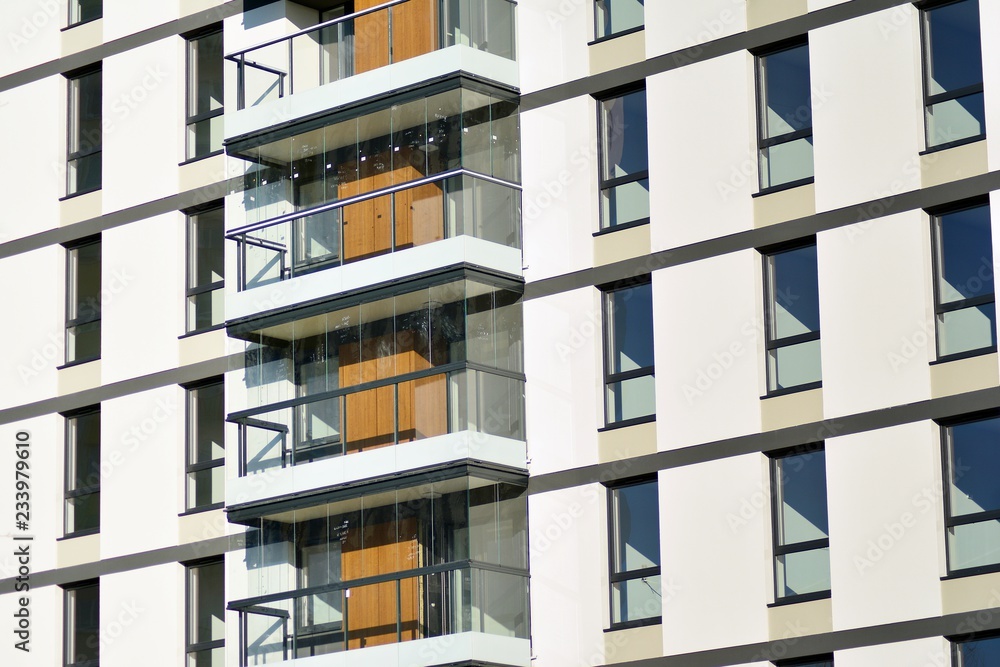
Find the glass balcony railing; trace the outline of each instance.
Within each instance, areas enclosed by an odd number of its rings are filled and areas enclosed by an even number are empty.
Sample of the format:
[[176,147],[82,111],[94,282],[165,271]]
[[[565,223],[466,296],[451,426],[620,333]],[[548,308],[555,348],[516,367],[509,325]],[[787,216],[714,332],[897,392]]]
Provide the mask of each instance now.
[[528,578],[526,573],[469,561],[371,577],[230,603],[229,608],[239,613],[240,631],[240,665],[274,664],[292,659],[467,632],[476,632],[526,638],[528,630]]
[[318,206],[233,230],[226,235],[238,244],[238,286],[240,290],[250,289],[320,270],[461,235],[467,235],[515,248],[521,248],[520,227],[521,192],[516,185],[462,169],[457,169],[430,177]]
[[374,7],[368,8],[226,56],[237,65],[237,100],[239,109],[263,103],[454,45],[465,45],[511,60],[515,59],[514,3],[509,0],[394,0]]
[[428,438],[455,432],[470,431],[520,440],[524,439],[523,399],[524,383],[516,374],[470,368],[464,364],[453,370],[434,369],[295,399],[231,415],[229,420],[238,424],[239,472],[241,476]]

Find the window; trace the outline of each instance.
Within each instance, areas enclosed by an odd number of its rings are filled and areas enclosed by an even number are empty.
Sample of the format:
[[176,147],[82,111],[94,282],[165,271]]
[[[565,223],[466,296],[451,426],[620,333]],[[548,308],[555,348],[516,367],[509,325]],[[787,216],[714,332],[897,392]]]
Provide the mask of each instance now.
[[650,281],[611,290],[604,292],[606,416],[606,424],[624,425],[641,421],[648,421],[655,413],[654,348],[653,342],[652,289]]
[[776,601],[797,601],[827,596],[830,589],[829,538],[826,487],[825,453],[822,445],[812,445],[773,456],[770,462],[771,471],[773,542],[775,566]]
[[102,168],[102,71],[99,67],[68,77],[68,124],[67,169],[67,195],[80,194],[100,189]]
[[206,156],[222,150],[223,135],[223,29],[219,26],[207,32],[187,40],[187,147],[186,158],[190,160]]
[[69,0],[69,21],[68,25],[72,26],[98,19],[102,17],[102,0]]
[[224,386],[222,378],[217,378],[187,389],[187,510],[221,507],[224,502],[225,455],[224,432],[225,409],[224,400]]
[[188,214],[188,243],[187,297],[188,301],[187,320],[187,332],[198,332],[224,324],[224,209],[220,202],[209,208]]
[[761,192],[809,183],[813,180],[813,154],[811,92],[808,43],[798,43],[757,55],[758,134],[760,188]]
[[820,333],[816,244],[812,244],[770,253],[764,255],[766,338],[768,389],[769,395],[795,390],[809,389],[821,386]]
[[662,615],[660,567],[658,490],[656,478],[626,484],[609,489],[609,501],[611,610],[612,628],[658,623]]
[[802,658],[800,659],[780,661],[773,663],[778,667],[833,667],[834,663],[832,654],[827,656]]
[[99,236],[75,243],[67,248],[67,298],[66,321],[66,363],[79,363],[99,358],[101,350],[101,242]]
[[973,667],[1000,664],[1000,636],[988,636],[984,637],[980,634],[973,638],[952,641],[952,667]]
[[996,349],[996,324],[990,208],[987,202],[939,213],[932,219],[935,273],[935,300],[937,353],[939,359],[976,354]]
[[187,667],[223,667],[225,663],[225,639],[224,616],[225,605],[224,584],[224,561],[220,559],[188,566],[186,570],[186,592],[187,622],[186,639]]
[[68,667],[99,667],[99,647],[100,643],[99,632],[99,585],[97,581],[67,586],[64,590],[64,664]]
[[1000,469],[1000,416],[943,425],[944,461],[946,489],[945,502],[948,566],[949,572],[974,573],[981,570],[994,570],[1000,563],[1000,487],[996,483],[997,474]]
[[596,0],[595,4],[596,22],[596,39],[609,37],[642,28],[644,24],[644,0]]
[[978,0],[962,0],[934,6],[922,11],[922,32],[924,67],[924,98],[927,149],[938,148],[980,139],[985,136],[985,120],[981,44]]
[[600,124],[601,164],[600,184],[601,202],[601,229],[619,228],[628,225],[648,223],[650,215],[648,165],[646,94],[644,89],[600,101]]
[[66,415],[66,475],[65,498],[65,535],[97,532],[100,524],[100,501],[101,419],[99,406],[94,406]]

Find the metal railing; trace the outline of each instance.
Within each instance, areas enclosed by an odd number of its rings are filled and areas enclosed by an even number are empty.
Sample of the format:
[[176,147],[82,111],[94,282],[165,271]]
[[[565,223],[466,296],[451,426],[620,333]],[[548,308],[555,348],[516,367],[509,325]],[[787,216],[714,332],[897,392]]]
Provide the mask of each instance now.
[[[521,194],[519,185],[462,169],[456,169],[430,177],[382,189],[289,214],[232,230],[226,236],[238,243],[238,289],[244,290],[387,253],[461,235],[468,235],[516,248],[521,248],[520,227]],[[385,211],[387,215],[373,216],[370,207]]]
[[515,58],[514,13],[515,3],[510,0],[394,0],[322,23],[225,56],[237,64],[237,102],[240,109],[300,92],[453,45],[462,44],[509,59]]
[[528,623],[528,575],[522,570],[470,561],[462,561],[313,587],[233,602],[227,607],[239,613],[240,666],[278,663],[292,659],[465,632],[479,632],[526,638]]
[[243,476],[391,445],[396,445],[454,432],[471,431],[520,440],[524,439],[523,401],[525,380],[521,374],[477,367],[464,362],[298,398],[232,414],[228,418],[238,426],[238,475]]

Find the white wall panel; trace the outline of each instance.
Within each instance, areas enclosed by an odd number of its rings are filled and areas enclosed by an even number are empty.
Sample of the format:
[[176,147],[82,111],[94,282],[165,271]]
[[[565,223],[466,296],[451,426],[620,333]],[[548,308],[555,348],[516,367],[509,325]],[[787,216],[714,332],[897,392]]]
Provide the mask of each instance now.
[[100,584],[100,665],[108,667],[135,667],[138,656],[145,656],[150,664],[179,665],[185,662],[185,607],[184,567],[179,564],[168,563],[163,565],[135,570],[101,577]]
[[701,44],[746,31],[746,0],[703,0],[699,2],[689,2],[685,0],[662,0],[658,2],[650,2],[645,5],[646,37],[647,58],[683,50],[678,56],[680,62],[689,62],[691,58],[701,55]]
[[919,211],[882,218],[825,232],[818,236],[818,252],[821,342],[825,417],[833,417],[927,399],[930,394],[930,370],[927,363],[935,358],[933,306],[931,294],[929,232],[926,217]]
[[760,398],[764,386],[760,378],[762,346],[758,340],[761,328],[758,304],[763,298],[755,265],[755,251],[748,250],[654,272],[653,279],[655,355],[657,384],[658,449],[667,450],[755,432],[760,429]]
[[588,0],[540,0],[529,3],[520,3],[517,8],[517,35],[518,41],[517,56],[520,64],[521,93],[525,94],[589,75],[589,59],[586,45],[594,36],[594,18],[593,3]]
[[[834,631],[941,615],[940,576],[945,573],[941,562],[944,535],[938,427],[931,421],[923,421],[891,428],[826,439],[826,449],[833,616]],[[895,664],[919,664],[902,661]]]
[[757,163],[754,140],[754,89],[752,59],[746,52],[738,52],[650,77],[647,82],[647,98],[649,125],[650,191],[652,217],[651,244],[653,252],[750,229],[753,225],[752,193],[757,191]]
[[67,23],[67,6],[65,0],[8,0],[4,4],[4,10],[0,16],[0,76],[23,70],[59,57],[61,46],[61,30]]

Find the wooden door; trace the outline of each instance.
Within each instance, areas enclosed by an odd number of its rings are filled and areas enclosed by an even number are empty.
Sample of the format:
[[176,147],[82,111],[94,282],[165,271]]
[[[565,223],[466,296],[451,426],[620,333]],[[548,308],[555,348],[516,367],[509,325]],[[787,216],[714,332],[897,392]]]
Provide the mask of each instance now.
[[[354,73],[357,74],[383,67],[389,64],[389,48],[388,11],[382,10],[354,19]],[[382,4],[385,0],[354,0],[354,11],[358,12]]]
[[439,0],[409,0],[391,8],[393,25],[392,38],[392,61],[398,62],[439,49],[438,10]]

